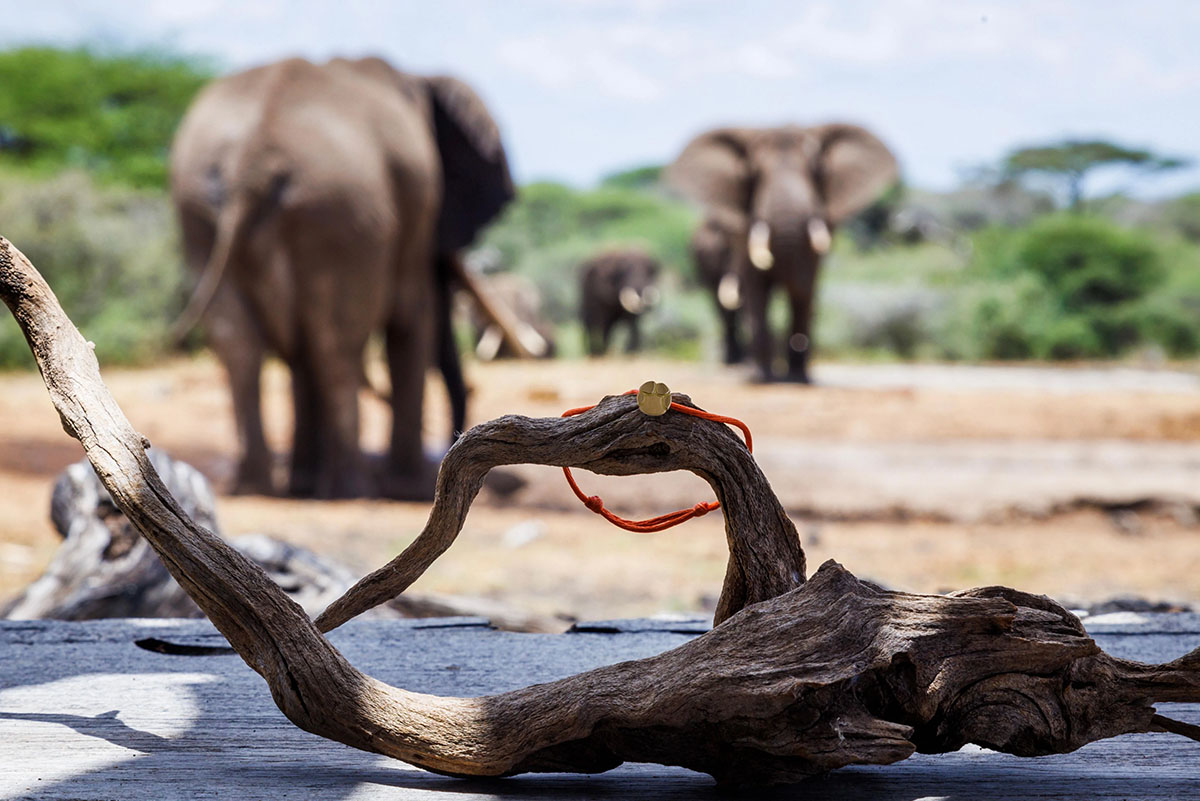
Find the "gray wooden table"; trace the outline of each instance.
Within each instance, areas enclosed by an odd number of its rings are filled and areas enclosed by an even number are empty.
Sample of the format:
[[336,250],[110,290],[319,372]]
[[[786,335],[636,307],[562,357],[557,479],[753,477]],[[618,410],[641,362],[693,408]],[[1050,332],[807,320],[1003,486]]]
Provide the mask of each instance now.
[[[84,623],[0,622],[0,799],[309,799],[646,798],[720,798],[708,777],[680,769],[630,764],[597,776],[538,775],[482,781],[442,777],[312,736],[293,727],[272,705],[265,683],[235,655],[187,656],[156,654],[133,645],[145,636],[198,645],[221,645],[223,641],[206,622],[126,620]],[[1137,735],[1096,743],[1069,755],[1026,760],[976,749],[941,756],[919,756],[892,766],[850,768],[796,787],[746,793],[751,798],[862,799],[1200,799],[1200,744],[1168,735]],[[681,643],[705,629],[703,622],[612,621],[558,636],[498,633],[473,619],[349,623],[331,637],[356,666],[387,682],[417,691],[472,696],[543,682],[608,663],[652,655]],[[1124,615],[1093,620],[1088,627],[1102,647],[1117,656],[1154,662],[1166,661],[1200,646],[1200,615]],[[1200,725],[1200,705],[1161,705],[1165,714]]]

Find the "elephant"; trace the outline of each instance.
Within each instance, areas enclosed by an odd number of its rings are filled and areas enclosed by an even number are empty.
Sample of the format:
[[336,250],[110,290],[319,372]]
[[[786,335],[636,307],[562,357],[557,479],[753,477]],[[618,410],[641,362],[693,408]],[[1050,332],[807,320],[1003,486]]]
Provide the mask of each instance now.
[[[265,354],[276,353],[291,371],[294,429],[288,490],[292,495],[330,498],[378,495],[400,498],[431,498],[435,471],[421,447],[425,372],[435,359],[446,380],[456,431],[465,419],[466,389],[450,328],[450,283],[463,273],[457,254],[515,195],[499,130],[479,96],[457,78],[405,74],[379,58],[339,59],[320,64],[294,58],[234,74],[208,85],[191,105],[176,134],[170,154],[171,195],[180,221],[186,263],[198,283],[175,331],[180,332],[203,320],[210,344],[227,371],[240,446],[234,491],[272,493],[272,459],[263,434],[259,375]],[[390,380],[391,436],[381,467],[372,464],[360,448],[358,394],[363,382],[364,346],[375,333],[383,333]]]
[[[542,314],[543,298],[538,286],[527,277],[513,272],[497,271],[481,278],[482,287],[493,303],[505,308],[514,319],[522,341],[531,358],[554,358],[556,350],[552,329]],[[468,314],[475,339],[475,355],[482,361],[516,358],[520,356],[495,319],[495,314],[490,315],[478,302],[470,303]]]
[[[808,384],[814,295],[820,262],[830,248],[835,228],[883,194],[899,178],[896,158],[875,135],[856,125],[834,123],[812,127],[786,126],[760,129],[733,127],[712,130],[693,138],[663,173],[667,184],[704,207],[706,216],[692,240],[692,250],[702,280],[714,290],[725,327],[725,361],[740,362],[743,354],[737,317],[746,315],[751,329],[750,353],[761,381],[781,379]],[[776,374],[777,346],[773,345],[767,319],[769,297],[777,285],[787,290],[792,321],[785,342],[786,372]]]
[[659,262],[641,248],[620,248],[603,251],[584,262],[580,268],[581,302],[581,318],[584,325],[587,351],[592,356],[603,355],[607,350],[613,329],[619,323],[624,323],[628,329],[626,352],[634,354],[640,347],[639,320],[642,314],[657,305],[660,295],[656,285],[660,268]]

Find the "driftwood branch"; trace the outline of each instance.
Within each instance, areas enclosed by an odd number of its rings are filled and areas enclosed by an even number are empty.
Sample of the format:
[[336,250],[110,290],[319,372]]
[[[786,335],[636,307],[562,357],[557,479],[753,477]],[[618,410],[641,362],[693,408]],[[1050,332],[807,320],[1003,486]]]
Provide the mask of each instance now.
[[264,677],[280,710],[304,730],[446,774],[497,776],[529,771],[601,772],[628,760],[683,765],[730,783],[792,781],[854,763],[892,763],[914,753],[952,751],[969,742],[1024,756],[1066,752],[1098,739],[1134,732],[1169,731],[1189,736],[1192,728],[1155,714],[1153,702],[1200,701],[1200,650],[1158,667],[1120,660],[1102,653],[1072,614],[1048,599],[1003,588],[978,589],[951,596],[924,596],[885,591],[858,580],[830,561],[805,583],[803,555],[793,529],[758,469],[735,437],[718,424],[677,414],[651,419],[636,411],[631,398],[609,398],[588,413],[562,421],[506,417],[469,431],[446,457],[430,522],[412,547],[386,567],[361,582],[319,620],[326,630],[403,589],[451,544],[488,468],[526,460],[624,475],[687,468],[710,481],[724,507],[731,554],[717,625],[711,632],[660,656],[606,667],[547,684],[483,698],[444,698],[413,693],[384,684],[354,669],[313,623],[258,567],[189,519],[166,491],[145,455],[146,441],[133,430],[101,382],[95,358],[32,266],[6,241],[0,238],[0,292],[25,332],[66,431],[79,439],[116,503],[161,556],[166,566],[250,666]]

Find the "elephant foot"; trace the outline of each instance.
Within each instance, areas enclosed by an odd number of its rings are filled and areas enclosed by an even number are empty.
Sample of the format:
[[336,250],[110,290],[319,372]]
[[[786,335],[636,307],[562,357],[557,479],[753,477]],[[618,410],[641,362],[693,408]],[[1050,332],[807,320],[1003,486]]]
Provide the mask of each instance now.
[[366,469],[361,468],[346,468],[335,471],[329,471],[318,477],[314,497],[323,500],[333,500],[371,497],[377,494],[375,485]]
[[366,469],[341,469],[341,470],[318,473],[310,471],[293,471],[290,477],[287,493],[289,497],[303,499],[333,500],[372,497],[377,495],[375,483]]
[[240,464],[230,490],[230,494],[237,495],[276,495],[272,474],[271,465],[269,459],[265,463],[257,462],[244,462]]
[[438,463],[425,457],[416,469],[401,470],[383,460],[383,464],[378,480],[378,493],[381,497],[401,501],[431,501],[435,493],[438,468]]
[[745,358],[744,352],[740,349],[727,348],[724,355],[724,364],[729,365],[736,365],[742,363]]
[[811,385],[812,382],[806,371],[790,371],[780,379],[778,379],[784,382],[798,384]]
[[289,479],[287,495],[294,498],[308,499],[317,497],[317,479],[315,473],[308,471],[298,471],[293,469]]
[[508,498],[524,488],[528,482],[514,471],[495,468],[486,473],[483,483],[484,487],[500,498]]

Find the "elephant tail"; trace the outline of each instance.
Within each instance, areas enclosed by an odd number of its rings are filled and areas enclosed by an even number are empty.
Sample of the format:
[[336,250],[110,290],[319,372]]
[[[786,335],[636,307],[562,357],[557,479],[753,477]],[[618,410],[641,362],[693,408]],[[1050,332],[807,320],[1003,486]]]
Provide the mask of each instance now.
[[244,191],[234,193],[232,198],[220,211],[217,220],[215,241],[206,264],[186,306],[171,328],[170,339],[177,347],[186,336],[200,321],[210,308],[230,264],[234,260],[246,234],[253,225],[262,220],[271,209],[278,204],[290,178],[283,173],[274,175],[264,197]]
[[240,197],[236,197],[222,209],[218,217],[215,242],[205,266],[185,308],[173,324],[170,333],[170,339],[177,347],[208,311],[246,229],[249,218],[244,200]]

